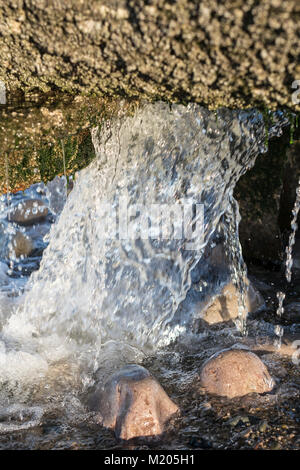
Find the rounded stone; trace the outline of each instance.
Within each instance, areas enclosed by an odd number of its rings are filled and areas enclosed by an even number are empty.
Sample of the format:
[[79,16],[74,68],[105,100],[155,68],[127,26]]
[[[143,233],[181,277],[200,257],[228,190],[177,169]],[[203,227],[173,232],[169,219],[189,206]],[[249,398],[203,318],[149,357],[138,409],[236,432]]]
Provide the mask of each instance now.
[[102,425],[115,431],[116,437],[126,440],[136,437],[143,436],[152,436],[161,434],[163,432],[165,423],[172,415],[178,411],[178,406],[174,404],[160,385],[145,368],[137,365],[128,365],[110,377],[103,387],[100,386],[90,398],[89,405],[91,409],[100,413],[101,417],[100,421]]
[[45,218],[48,214],[48,209],[42,201],[38,199],[29,199],[21,202],[11,209],[8,214],[8,221],[16,223],[20,225],[31,225]]
[[271,391],[275,384],[263,362],[253,353],[249,351],[240,349],[227,349],[216,354],[206,361],[202,367],[200,375],[201,384],[207,392],[212,394],[232,398],[246,395],[250,393],[263,393]]
[[[239,313],[239,293],[231,281],[225,286],[220,294],[212,300],[210,304],[204,310],[201,314],[201,317],[209,324],[213,324],[222,322],[237,318]],[[245,280],[246,288],[245,305],[247,312],[254,312],[260,309],[264,304],[264,299],[248,279]]]

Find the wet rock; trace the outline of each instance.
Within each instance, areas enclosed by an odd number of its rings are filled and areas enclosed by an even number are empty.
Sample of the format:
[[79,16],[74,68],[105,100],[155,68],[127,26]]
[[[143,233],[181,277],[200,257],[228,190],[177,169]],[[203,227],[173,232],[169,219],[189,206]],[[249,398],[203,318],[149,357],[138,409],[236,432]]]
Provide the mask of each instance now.
[[[231,281],[223,289],[220,295],[215,298],[204,311],[201,315],[204,320],[209,324],[213,324],[226,321],[237,318],[239,305],[238,300],[238,293],[236,288]],[[246,307],[249,312],[254,312],[263,306],[264,300],[260,293],[255,288],[247,279],[248,288],[247,286]]]
[[8,219],[10,222],[14,222],[20,225],[31,225],[39,221],[40,221],[46,217],[48,213],[48,209],[42,201],[38,199],[29,199],[21,202],[17,205],[11,209],[11,210],[8,214]]
[[0,408],[0,434],[3,434],[11,432],[25,430],[36,427],[40,424],[44,412],[42,408],[37,406],[28,407],[24,405],[13,404],[7,407]]
[[259,432],[264,433],[265,433],[266,429],[267,431],[268,426],[268,422],[265,420],[263,420],[260,424],[258,430],[259,428]]
[[9,257],[12,257],[14,254],[18,259],[21,255],[22,256],[26,257],[30,255],[34,249],[34,245],[32,240],[31,239],[31,238],[19,231],[13,236],[11,243],[10,244]]
[[201,385],[205,388],[208,393],[232,398],[245,395],[251,393],[263,393],[273,390],[274,382],[263,362],[253,353],[249,351],[238,349],[228,349],[220,352],[210,358],[203,366],[200,373]]
[[129,365],[112,375],[103,387],[98,388],[90,399],[89,405],[92,410],[97,411],[101,414],[101,423],[106,427],[113,429],[117,437],[126,440],[140,436],[145,436],[158,435],[163,432],[164,424],[172,415],[178,411],[178,407],[170,399],[160,385],[145,368],[135,365]]

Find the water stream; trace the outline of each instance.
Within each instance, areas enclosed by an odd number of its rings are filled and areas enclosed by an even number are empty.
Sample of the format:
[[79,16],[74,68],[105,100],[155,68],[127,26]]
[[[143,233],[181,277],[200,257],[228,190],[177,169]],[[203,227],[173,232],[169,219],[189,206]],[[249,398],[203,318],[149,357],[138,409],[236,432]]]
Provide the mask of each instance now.
[[[292,210],[291,231],[289,237],[288,243],[286,249],[285,274],[286,279],[288,283],[291,283],[292,276],[293,258],[293,248],[295,244],[296,235],[298,227],[297,221],[300,208],[300,178],[296,190],[296,194],[294,206]],[[278,303],[277,314],[280,318],[284,313],[284,309],[283,305],[286,295],[284,292],[279,291],[277,294],[278,299]],[[279,325],[275,325],[275,333],[277,337],[275,341],[275,345],[279,348],[281,347],[282,338],[283,334],[283,328]]]

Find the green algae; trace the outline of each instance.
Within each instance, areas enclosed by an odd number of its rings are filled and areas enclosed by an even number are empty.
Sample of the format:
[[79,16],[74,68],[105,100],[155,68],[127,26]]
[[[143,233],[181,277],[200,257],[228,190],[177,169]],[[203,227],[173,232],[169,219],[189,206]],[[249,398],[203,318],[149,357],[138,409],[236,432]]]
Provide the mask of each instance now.
[[72,175],[89,164],[94,157],[94,151],[89,130],[95,126],[101,126],[103,122],[117,116],[133,113],[138,105],[137,100],[114,100],[110,98],[87,97],[56,94],[41,95],[37,93],[26,96],[21,92],[13,97],[6,106],[0,107],[0,139],[2,143],[2,148],[0,154],[0,193],[8,190],[6,180],[4,158],[8,154],[9,168],[9,191],[15,191],[26,187],[41,180],[46,182],[64,173],[62,151],[60,141],[64,140],[65,148],[66,174]]

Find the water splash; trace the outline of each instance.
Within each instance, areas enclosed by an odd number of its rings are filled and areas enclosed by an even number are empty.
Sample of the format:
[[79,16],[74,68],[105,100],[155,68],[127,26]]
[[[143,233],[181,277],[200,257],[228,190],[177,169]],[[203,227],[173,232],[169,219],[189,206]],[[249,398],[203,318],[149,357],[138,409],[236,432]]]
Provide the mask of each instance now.
[[5,170],[6,188],[6,198],[7,208],[9,211],[11,200],[10,190],[9,175],[9,162],[8,155],[9,154],[5,153]]
[[66,170],[66,163],[65,152],[65,148],[64,139],[61,139],[60,142],[62,150],[63,166],[64,181],[65,187],[65,197],[67,200],[68,192],[68,184]]
[[44,413],[43,409],[39,407],[24,407],[24,405],[19,405],[16,404],[0,409],[0,434],[6,434],[10,432],[14,432],[27,430],[38,426],[41,422],[42,417]]
[[229,260],[229,264],[231,273],[231,279],[239,294],[238,299],[238,316],[234,323],[245,337],[247,334],[247,326],[246,321],[248,312],[246,308],[246,299],[247,287],[246,282],[247,270],[246,265],[243,259],[241,245],[239,239],[239,229],[240,215],[237,201],[231,195],[230,200],[230,208],[225,215],[225,220],[227,231],[225,228],[226,253]]
[[[214,113],[194,104],[170,106],[164,103],[144,104],[134,116],[118,119],[99,129],[93,129],[92,136],[97,158],[89,167],[81,172],[56,225],[52,226],[49,245],[44,254],[39,272],[33,274],[28,285],[24,303],[5,325],[3,335],[6,343],[13,344],[14,350],[34,355],[43,363],[61,359],[74,361],[87,370],[97,370],[105,355],[105,348],[109,345],[111,358],[114,354],[112,344],[119,351],[120,341],[130,349],[130,357],[162,347],[188,331],[188,322],[174,322],[177,310],[191,287],[191,273],[198,264],[203,281],[210,282],[205,276],[205,267],[201,261],[206,247],[221,223],[228,232],[228,250],[232,252],[232,270],[236,284],[241,291],[240,322],[244,321],[245,316],[243,286],[244,272],[237,231],[238,223],[238,211],[232,195],[234,186],[242,174],[254,164],[256,156],[265,149],[265,133],[263,117],[256,111],[234,111],[219,109],[217,123]],[[129,208],[136,204],[172,204],[176,201],[185,200],[204,205],[204,236],[202,245],[196,250],[186,250],[186,239],[142,239],[102,238],[105,230],[101,209],[104,202],[116,210],[124,193],[128,199]],[[286,120],[278,113],[269,131],[270,136],[280,133]]]
[[[295,244],[296,233],[298,228],[297,220],[298,218],[300,207],[300,178],[296,190],[296,196],[294,206],[292,210],[291,231],[286,249],[285,275],[287,282],[290,283],[292,277],[293,255],[293,248]],[[286,294],[282,292],[277,292],[278,303],[277,314],[280,318],[283,315],[284,311],[283,303],[285,299]],[[282,327],[276,324],[275,329],[275,334],[277,337],[274,343],[278,349],[281,347],[282,337],[284,332]]]
[[300,208],[300,179],[299,177],[298,185],[296,189],[296,196],[294,206],[292,211],[291,230],[288,243],[286,250],[286,267],[285,274],[286,278],[289,283],[291,282],[292,271],[293,259],[293,249],[295,242],[296,233],[298,228],[297,221]]

